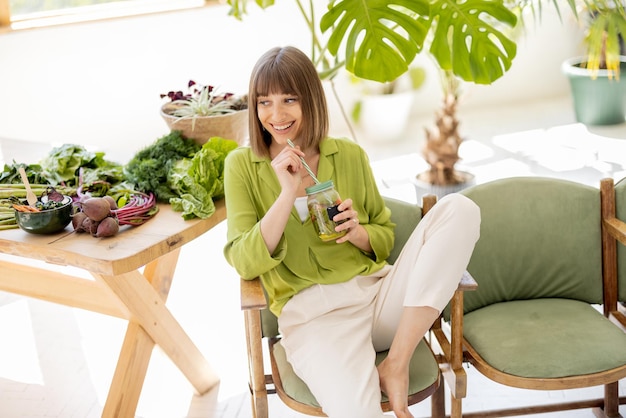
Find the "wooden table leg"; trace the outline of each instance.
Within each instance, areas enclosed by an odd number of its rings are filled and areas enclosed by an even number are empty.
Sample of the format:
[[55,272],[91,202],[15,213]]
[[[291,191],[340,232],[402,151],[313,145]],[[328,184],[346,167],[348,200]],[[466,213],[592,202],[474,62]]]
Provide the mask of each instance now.
[[158,344],[190,381],[198,393],[203,394],[217,384],[219,379],[197,348],[165,306],[180,250],[176,250],[163,256],[146,266],[143,275],[138,272],[131,272],[118,276],[93,275],[98,279],[106,283],[128,308],[132,317],[129,323],[121,352],[102,416],[111,418],[134,417],[143,384],[154,345]]
[[102,418],[134,418],[152,352],[155,343],[139,324],[131,321],[128,326],[115,372],[103,410]]

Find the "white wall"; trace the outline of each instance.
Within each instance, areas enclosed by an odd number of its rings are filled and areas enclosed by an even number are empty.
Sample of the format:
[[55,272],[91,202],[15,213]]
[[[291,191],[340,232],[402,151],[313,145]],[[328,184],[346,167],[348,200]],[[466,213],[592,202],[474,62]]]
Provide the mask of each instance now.
[[[225,90],[243,93],[247,91],[249,73],[256,59],[270,47],[287,43],[302,47],[303,27],[298,19],[280,19],[281,13],[264,13],[255,7],[250,7],[251,14],[244,24],[227,15],[227,6],[218,6],[187,11],[102,22],[16,32],[0,36],[0,125],[0,138],[42,142],[77,143],[113,151],[123,159],[169,131],[159,115],[159,109],[163,101],[158,95],[174,89],[185,89],[189,79],[220,86]],[[282,1],[281,12],[297,16],[297,11],[289,9],[293,2]]]
[[[0,116],[0,139],[60,143],[75,143],[103,150],[112,158],[123,162],[139,149],[167,133],[167,127],[159,116],[160,94],[173,89],[184,89],[189,79],[217,85],[238,93],[246,91],[250,70],[259,56],[273,46],[291,44],[308,51],[308,35],[293,1],[280,1],[266,12],[250,5],[251,15],[241,22],[227,16],[227,6],[207,7],[203,9],[77,25],[29,30],[0,35]],[[511,101],[534,100],[568,93],[565,79],[560,74],[560,62],[577,48],[576,33],[571,22],[562,23],[549,13],[544,13],[543,22],[537,29],[530,27],[528,36],[520,40],[513,68],[503,78],[491,86],[467,86],[464,106],[480,106]],[[434,72],[429,75],[429,83],[416,94],[415,112],[430,113],[439,105],[440,94],[437,76]],[[330,99],[334,134],[346,134],[345,127],[334,102]],[[340,81],[338,88],[348,105],[354,93]]]

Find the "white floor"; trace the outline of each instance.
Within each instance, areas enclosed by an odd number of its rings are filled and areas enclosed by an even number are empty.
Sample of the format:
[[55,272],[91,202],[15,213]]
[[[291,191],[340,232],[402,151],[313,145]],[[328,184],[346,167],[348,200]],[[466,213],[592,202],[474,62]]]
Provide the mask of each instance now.
[[[87,418],[100,416],[125,329],[122,320],[0,292],[0,418],[30,417]],[[154,351],[136,415],[146,418],[245,418],[251,416],[247,393],[247,373],[242,314],[239,309],[238,278],[221,255],[226,231],[223,223],[183,248],[167,305],[222,378],[219,388],[203,396],[197,396],[184,377],[157,347]],[[462,147],[462,168],[473,173],[478,183],[505,176],[531,175],[557,176],[596,186],[602,177],[609,176],[619,179],[626,177],[626,125],[589,128],[575,123],[566,97],[549,102],[463,112],[461,130],[468,136]],[[432,121],[415,120],[407,132],[420,133],[390,144],[361,142],[370,155],[383,194],[416,202],[419,193],[411,182],[414,176],[426,168],[418,150],[423,127]],[[463,407],[468,412],[522,405],[601,397],[601,389],[545,392],[511,389],[490,382],[469,368],[469,392]],[[0,141],[1,161],[30,162],[45,154],[47,149],[18,142]],[[594,416],[589,409],[533,416],[568,418]],[[273,398],[270,408],[274,417],[299,417]],[[416,417],[429,416],[429,405],[428,401],[411,408]],[[626,396],[626,382],[621,382],[620,393]],[[621,413],[626,417],[626,406],[622,406]]]

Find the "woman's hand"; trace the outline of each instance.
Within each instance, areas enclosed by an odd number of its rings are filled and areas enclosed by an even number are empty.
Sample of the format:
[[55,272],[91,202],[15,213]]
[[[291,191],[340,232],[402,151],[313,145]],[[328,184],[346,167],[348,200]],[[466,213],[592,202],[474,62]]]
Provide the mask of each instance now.
[[349,242],[366,252],[372,252],[368,234],[365,228],[360,223],[357,212],[353,208],[353,203],[351,199],[346,199],[336,208],[341,212],[334,217],[332,221],[339,222],[344,221],[336,227],[336,231],[347,231],[346,235],[336,240],[337,243]]
[[276,157],[272,159],[271,165],[275,172],[283,192],[288,193],[295,197],[302,181],[302,175],[301,170],[304,168],[299,157],[304,157],[304,153],[298,149],[285,146]]

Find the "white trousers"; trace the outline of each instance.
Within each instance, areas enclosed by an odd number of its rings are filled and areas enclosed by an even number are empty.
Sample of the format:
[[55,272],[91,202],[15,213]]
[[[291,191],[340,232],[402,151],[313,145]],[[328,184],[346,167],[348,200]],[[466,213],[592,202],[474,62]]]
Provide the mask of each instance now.
[[395,264],[386,267],[372,276],[358,276],[347,282],[333,285],[315,285],[295,295],[284,307],[278,321],[287,358],[297,375],[307,384],[327,415],[332,418],[382,418],[380,385],[375,362],[375,354],[390,347],[404,306],[425,306],[434,308],[441,312],[449,302],[469,261],[480,231],[480,210],[470,199],[458,194],[451,194],[443,198],[430,210],[411,235]]

